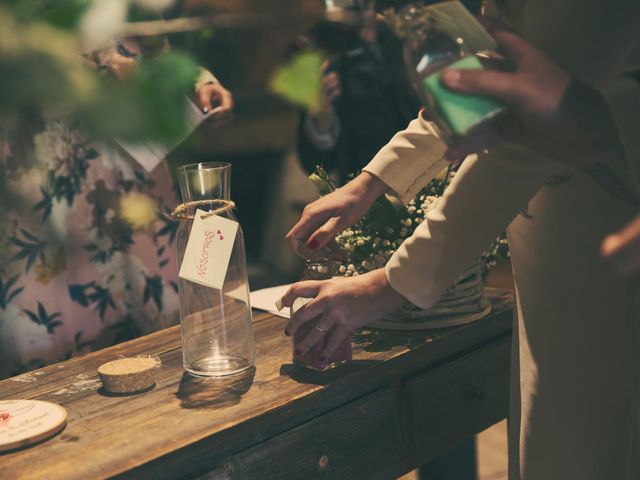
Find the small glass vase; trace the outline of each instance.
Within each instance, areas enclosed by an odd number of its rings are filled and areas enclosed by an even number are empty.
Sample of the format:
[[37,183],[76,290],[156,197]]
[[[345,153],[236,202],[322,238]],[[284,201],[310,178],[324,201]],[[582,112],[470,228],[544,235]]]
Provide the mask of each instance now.
[[[180,300],[181,330],[184,368],[189,373],[199,376],[217,377],[237,374],[251,368],[254,362],[254,343],[244,240],[242,230],[238,227],[222,289],[212,288],[180,278],[178,280]],[[178,167],[177,172],[183,203],[211,200],[229,200],[231,164],[226,163],[200,163]],[[200,204],[189,209],[190,217],[181,221],[177,233],[178,266],[182,264],[193,223],[193,214],[197,208],[206,211],[219,210],[220,202],[208,204]],[[216,214],[237,222],[232,207]]]
[[[349,334],[340,344],[331,356],[324,361],[320,361],[320,356],[325,346],[326,339],[321,340],[303,355],[293,351],[293,363],[300,366],[313,370],[320,371],[328,370],[352,361],[352,354],[351,339]],[[333,276],[335,268],[335,262],[324,258],[314,258],[306,261],[306,266],[303,280],[324,280],[329,279]],[[314,322],[307,322],[298,329],[295,334],[293,340],[293,348],[305,338],[316,326]],[[302,308],[313,299],[311,298],[297,298],[292,306],[290,310],[292,318],[297,310]],[[331,331],[326,334],[330,335]]]

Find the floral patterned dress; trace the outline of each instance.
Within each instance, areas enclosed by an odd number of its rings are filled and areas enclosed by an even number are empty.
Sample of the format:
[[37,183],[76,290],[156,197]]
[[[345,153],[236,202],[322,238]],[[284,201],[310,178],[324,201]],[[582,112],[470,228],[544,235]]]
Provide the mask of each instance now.
[[177,273],[174,240],[177,227],[165,214],[175,206],[176,200],[166,165],[161,165],[149,174],[115,144],[90,141],[82,135],[77,126],[64,121],[48,121],[25,141],[20,142],[5,133],[0,138],[0,379],[15,374],[174,324],[178,319]]

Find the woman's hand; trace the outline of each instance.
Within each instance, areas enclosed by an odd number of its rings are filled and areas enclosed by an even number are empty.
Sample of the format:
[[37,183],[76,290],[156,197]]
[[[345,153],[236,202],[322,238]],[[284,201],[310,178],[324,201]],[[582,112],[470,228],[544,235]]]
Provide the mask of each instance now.
[[502,118],[491,127],[483,129],[461,144],[453,147],[446,154],[447,158],[454,159],[508,142],[515,142],[554,160],[580,167],[588,164],[624,161],[624,149],[608,105],[599,91],[582,83],[573,81],[569,74],[542,52],[514,33],[494,24],[490,29],[496,40],[515,65],[515,72],[477,69],[471,70],[450,70],[443,72],[442,81],[448,87],[459,92],[494,97],[509,106],[511,114]]
[[498,22],[485,22],[484,23],[515,67],[515,71],[509,72],[488,69],[446,70],[442,75],[442,83],[452,90],[468,94],[492,97],[504,103],[510,110],[510,115],[489,128],[485,128],[473,135],[462,143],[451,148],[446,155],[448,159],[452,160],[512,141],[524,144],[529,147],[546,154],[557,153],[557,145],[549,148],[549,140],[566,142],[569,137],[575,137],[575,126],[568,112],[563,111],[563,101],[571,82],[571,77],[542,52],[530,45],[521,37]]
[[315,298],[294,313],[285,330],[285,334],[292,337],[303,324],[314,321],[318,327],[309,329],[309,334],[295,345],[296,355],[304,355],[326,335],[330,337],[325,343],[325,348],[320,355],[320,362],[326,362],[340,344],[353,330],[376,321],[402,306],[407,301],[389,286],[383,268],[361,275],[347,278],[337,277],[324,281],[302,281],[291,286],[281,301],[282,307],[291,307],[296,298]]
[[540,127],[545,125],[550,121],[557,121],[561,104],[565,93],[571,81],[571,76],[542,52],[529,44],[521,36],[503,29],[492,31],[498,44],[505,52],[516,68],[513,72],[479,69],[461,70],[451,69],[443,72],[442,79],[445,86],[458,92],[492,97],[504,103],[514,111],[524,123]]
[[198,105],[204,113],[211,113],[210,121],[216,124],[224,123],[228,121],[232,118],[234,102],[231,92],[225,88],[219,83],[208,83],[203,85],[195,92]]
[[296,253],[301,254],[305,243],[310,250],[315,250],[326,245],[341,231],[352,225],[366,213],[380,195],[388,190],[388,186],[378,178],[366,172],[362,172],[360,175],[342,187],[327,195],[307,205],[303,211],[301,218],[286,236]]
[[614,270],[618,275],[628,277],[637,276],[640,272],[640,216],[617,232],[610,235],[604,240],[601,248],[602,254],[607,261],[611,264]]

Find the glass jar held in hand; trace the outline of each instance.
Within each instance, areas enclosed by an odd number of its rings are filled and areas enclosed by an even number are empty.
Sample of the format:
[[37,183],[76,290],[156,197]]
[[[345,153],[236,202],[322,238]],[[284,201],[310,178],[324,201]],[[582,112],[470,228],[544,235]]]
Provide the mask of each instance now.
[[395,32],[404,42],[404,61],[413,86],[425,108],[428,118],[436,124],[444,140],[451,146],[461,141],[505,111],[504,105],[494,99],[450,91],[442,84],[441,77],[443,71],[448,68],[471,69],[495,68],[504,63],[504,58],[498,51],[498,44],[469,11],[459,1],[445,1],[433,5],[411,4],[396,12],[392,10],[385,12],[386,19]]

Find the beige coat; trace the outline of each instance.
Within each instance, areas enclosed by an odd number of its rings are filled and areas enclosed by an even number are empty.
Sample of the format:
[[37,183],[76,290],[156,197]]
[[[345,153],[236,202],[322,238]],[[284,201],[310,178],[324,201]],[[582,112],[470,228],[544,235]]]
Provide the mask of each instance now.
[[[508,226],[517,301],[513,356],[512,409],[510,419],[510,476],[511,480],[594,479],[640,479],[640,282],[619,279],[612,274],[599,256],[599,245],[606,234],[620,228],[637,214],[637,207],[617,198],[582,170],[550,161],[524,148],[513,145],[481,157],[468,157],[437,207],[390,259],[385,271],[390,285],[413,303],[428,308],[466,265],[476,258],[498,233]],[[627,180],[640,162],[640,85],[624,73],[639,70],[640,2],[581,0],[554,2],[533,0],[510,2],[513,22],[531,42],[543,49],[579,79],[598,87],[606,96],[627,151]],[[381,178],[404,200],[409,200],[424,183],[427,171],[445,149],[427,122],[418,118],[381,150],[365,170]],[[619,165],[609,166],[619,172]]]

